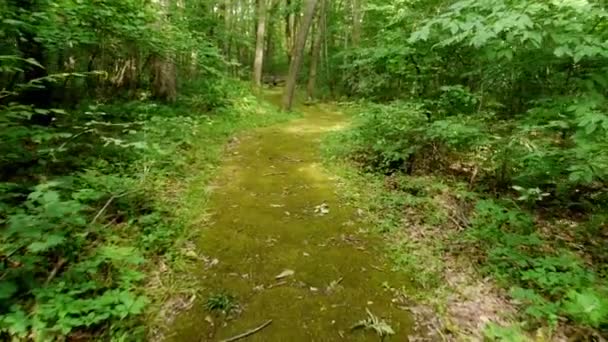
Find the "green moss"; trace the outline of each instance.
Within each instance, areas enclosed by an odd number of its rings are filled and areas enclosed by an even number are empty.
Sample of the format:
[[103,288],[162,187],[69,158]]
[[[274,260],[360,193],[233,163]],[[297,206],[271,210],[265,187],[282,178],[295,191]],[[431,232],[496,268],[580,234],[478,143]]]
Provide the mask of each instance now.
[[[346,204],[337,193],[336,180],[326,173],[321,164],[319,142],[327,132],[339,129],[346,124],[345,118],[329,106],[299,107],[303,114],[303,118],[267,128],[255,130],[240,136],[238,145],[226,152],[224,164],[215,183],[209,204],[210,209],[207,223],[196,226],[201,232],[198,242],[199,254],[220,262],[209,268],[202,263],[195,268],[201,292],[205,294],[226,291],[238,297],[243,310],[240,316],[224,325],[217,322],[214,328],[204,320],[207,313],[202,302],[195,303],[193,309],[179,317],[170,335],[173,341],[198,341],[214,334],[214,338],[223,338],[240,333],[272,318],[273,324],[262,332],[251,337],[252,341],[325,340],[339,339],[340,330],[348,335],[350,326],[365,317],[367,308],[390,323],[400,340],[410,333],[412,322],[408,312],[393,305],[393,292],[382,284],[399,287],[405,284],[404,278],[391,272],[377,249],[381,246],[379,239],[361,232],[369,228],[359,218],[354,208]],[[286,269],[294,270],[295,274],[284,279],[285,284],[268,288],[279,281],[274,277]],[[373,334],[356,333],[351,337],[374,341],[378,338]],[[315,212],[315,207],[326,203],[330,211],[325,216]],[[341,278],[339,286],[327,287]],[[202,195],[204,188],[192,190]]]

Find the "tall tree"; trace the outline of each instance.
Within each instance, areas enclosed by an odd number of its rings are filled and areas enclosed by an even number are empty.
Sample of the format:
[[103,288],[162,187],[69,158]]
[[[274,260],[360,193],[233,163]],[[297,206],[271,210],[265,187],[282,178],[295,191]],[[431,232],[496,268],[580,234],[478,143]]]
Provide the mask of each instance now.
[[265,72],[269,72],[273,66],[273,62],[275,43],[274,38],[276,23],[276,15],[280,7],[280,0],[270,0],[270,7],[267,13],[266,34],[266,39],[264,57],[264,66],[263,68]]
[[361,38],[362,13],[361,5],[362,0],[352,0],[351,6],[352,12],[352,42],[355,47],[359,45]]
[[325,0],[319,0],[319,5],[320,7],[317,14],[316,31],[312,45],[311,50],[311,54],[309,72],[308,82],[307,87],[307,95],[309,100],[314,99],[315,95],[315,91],[317,75],[318,63],[319,65],[320,52],[324,34],[325,27]]
[[258,21],[257,26],[256,41],[255,56],[253,70],[253,81],[255,86],[260,87],[261,85],[263,67],[264,53],[265,32],[266,18],[266,0],[258,0],[258,14],[257,19]]
[[285,91],[283,95],[282,102],[283,109],[289,111],[292,107],[293,101],[298,75],[302,62],[303,53],[305,48],[308,34],[314,16],[317,0],[307,0],[305,3],[305,9],[304,13],[297,37],[296,45],[295,45],[287,79]]
[[232,35],[231,37],[232,23],[232,0],[225,0],[223,4],[223,8],[224,12],[223,16],[224,22],[224,36],[225,34],[223,45],[224,54],[229,60],[231,55],[231,41]]
[[286,0],[285,30],[285,46],[288,64],[291,64],[292,57],[295,37],[296,31],[296,23],[294,11],[291,0]]

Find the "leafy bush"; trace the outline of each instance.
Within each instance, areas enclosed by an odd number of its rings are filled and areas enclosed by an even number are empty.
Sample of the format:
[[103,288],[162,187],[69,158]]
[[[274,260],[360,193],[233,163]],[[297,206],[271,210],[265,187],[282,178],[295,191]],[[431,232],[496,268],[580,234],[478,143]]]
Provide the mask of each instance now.
[[427,119],[422,110],[422,104],[394,103],[389,105],[369,105],[362,110],[360,116],[360,123],[353,137],[355,153],[359,155],[362,161],[377,169],[389,171],[406,167],[406,163],[410,156],[414,155],[420,147],[417,143],[419,139],[418,135]]
[[471,223],[471,229],[468,233],[470,240],[484,252],[484,269],[494,276],[506,286],[512,288],[511,293],[513,297],[525,306],[525,313],[537,321],[543,321],[555,325],[559,316],[567,316],[583,324],[595,327],[608,323],[608,303],[602,300],[596,289],[607,286],[583,261],[580,257],[569,251],[552,245],[535,232],[535,227],[530,215],[517,209],[492,201],[485,200],[478,203]]
[[[145,332],[140,321],[150,301],[144,288],[144,282],[150,263],[160,258],[173,259],[178,255],[175,246],[185,226],[175,217],[175,211],[163,203],[161,193],[167,190],[167,180],[182,178],[194,162],[210,157],[211,147],[224,143],[227,135],[252,116],[244,114],[230,102],[223,105],[225,110],[235,114],[216,117],[221,109],[214,113],[202,111],[191,98],[184,97],[174,106],[151,102],[139,102],[104,104],[83,104],[67,116],[58,111],[53,125],[36,127],[32,130],[23,125],[23,117],[36,112],[34,107],[22,108],[11,104],[0,108],[0,116],[6,120],[2,128],[13,137],[11,144],[25,146],[23,150],[34,163],[23,166],[21,174],[4,173],[0,199],[0,339],[11,337],[46,341],[61,340],[67,336],[77,335],[94,337],[103,334],[119,338],[129,331],[129,340],[144,340]],[[2,171],[6,171],[15,160],[23,160],[23,155],[9,155],[2,162]],[[225,92],[242,92],[242,86],[226,83]],[[190,151],[201,146],[202,141],[206,148],[195,155]],[[10,115],[17,110],[21,111],[18,117]]]

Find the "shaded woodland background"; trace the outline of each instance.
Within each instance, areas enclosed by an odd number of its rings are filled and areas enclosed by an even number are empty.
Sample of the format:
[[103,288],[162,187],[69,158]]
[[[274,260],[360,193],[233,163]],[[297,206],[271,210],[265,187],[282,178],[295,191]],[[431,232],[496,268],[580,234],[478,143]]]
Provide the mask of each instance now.
[[359,166],[361,171],[403,180],[390,183],[393,191],[424,193],[428,187],[404,184],[423,174],[459,184],[457,228],[463,232],[465,251],[519,303],[523,331],[543,327],[574,326],[586,336],[604,336],[608,317],[605,250],[608,161],[608,14],[606,1],[558,0],[389,0],[256,0],[160,0],[8,0],[0,3],[0,299],[0,336],[28,340],[60,340],[64,338],[145,338],[145,311],[160,300],[143,286],[154,262],[180,260],[173,246],[184,231],[165,202],[160,203],[149,194],[166,194],[171,179],[184,177],[190,165],[206,165],[211,162],[192,157],[205,143],[217,145],[244,122],[263,124],[255,111],[274,111],[251,95],[265,84],[285,79],[284,109],[289,109],[298,83],[311,103],[318,99],[350,101],[356,127],[343,136],[342,156]]

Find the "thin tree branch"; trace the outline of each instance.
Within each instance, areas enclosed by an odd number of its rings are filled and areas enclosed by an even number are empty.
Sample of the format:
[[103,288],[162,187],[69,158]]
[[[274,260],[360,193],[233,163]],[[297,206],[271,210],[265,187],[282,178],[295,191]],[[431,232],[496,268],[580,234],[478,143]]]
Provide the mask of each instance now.
[[263,324],[256,328],[250,330],[243,333],[221,341],[219,342],[231,342],[236,341],[254,334],[260,331],[268,326],[272,323],[272,320],[268,320]]

